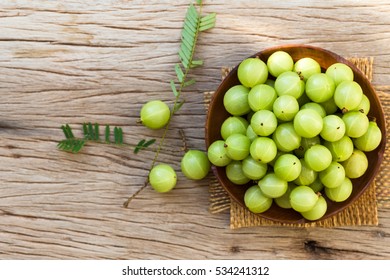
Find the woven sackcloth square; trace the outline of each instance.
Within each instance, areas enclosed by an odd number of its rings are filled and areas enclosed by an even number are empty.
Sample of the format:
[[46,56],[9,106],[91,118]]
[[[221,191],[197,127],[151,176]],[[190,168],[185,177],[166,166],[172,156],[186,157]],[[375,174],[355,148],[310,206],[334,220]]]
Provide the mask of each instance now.
[[[325,227],[348,226],[369,225],[373,226],[378,225],[378,207],[390,208],[390,190],[389,186],[390,178],[390,166],[389,168],[390,159],[389,144],[387,139],[384,161],[381,167],[378,175],[367,191],[354,203],[336,215],[322,221],[303,224],[288,224],[271,221],[254,214],[241,206],[232,199],[229,196],[213,175],[210,179],[209,187],[210,199],[210,204],[209,211],[216,214],[225,211],[230,210],[230,228],[235,229],[244,227],[267,226],[315,227],[318,226]],[[388,108],[390,108],[390,87],[378,87],[376,91],[380,99],[386,115],[386,128],[388,134],[390,131],[390,114]],[[349,60],[357,66],[367,77],[370,81],[372,80],[373,58],[349,58]],[[204,101],[206,112],[210,101],[214,92],[204,92]],[[231,70],[228,66],[222,69],[222,79],[224,79]]]

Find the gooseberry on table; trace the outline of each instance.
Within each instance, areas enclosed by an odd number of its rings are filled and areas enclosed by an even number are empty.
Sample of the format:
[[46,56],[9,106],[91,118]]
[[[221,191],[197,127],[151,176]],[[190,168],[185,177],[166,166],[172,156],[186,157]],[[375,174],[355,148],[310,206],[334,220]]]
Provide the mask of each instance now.
[[159,129],[165,126],[168,122],[169,121],[171,112],[167,104],[160,100],[152,100],[144,104],[140,112],[140,120],[142,124],[151,129]]
[[177,176],[175,171],[170,165],[166,164],[159,164],[154,166],[151,170],[149,174],[149,182],[153,189],[157,191],[158,192],[164,193],[169,191],[173,189],[176,185],[177,181]]

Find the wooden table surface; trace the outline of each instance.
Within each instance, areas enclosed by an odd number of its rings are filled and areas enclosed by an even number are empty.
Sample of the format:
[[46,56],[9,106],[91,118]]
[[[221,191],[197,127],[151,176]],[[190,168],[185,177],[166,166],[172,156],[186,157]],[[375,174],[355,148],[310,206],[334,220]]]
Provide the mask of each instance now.
[[[90,121],[123,127],[126,143],[135,145],[142,138],[160,137],[162,131],[150,131],[137,123],[141,105],[150,99],[162,99],[172,104],[173,98],[168,81],[174,77],[173,65],[179,61],[177,55],[182,24],[189,0],[167,1],[93,0],[48,1],[12,0],[0,2],[0,259],[385,259],[390,259],[390,209],[379,209],[379,226],[345,227],[331,229],[268,227],[233,230],[229,229],[229,213],[209,214],[208,178],[198,182],[189,181],[178,171],[178,185],[171,193],[158,194],[149,187],[140,192],[126,210],[122,205],[126,199],[141,188],[154,154],[150,149],[135,156],[130,148],[90,144],[78,155],[58,151],[55,144],[64,137],[59,126],[68,122],[81,137],[81,123]],[[236,64],[244,58],[266,47],[289,43],[304,43],[326,48],[343,56],[374,57],[374,87],[390,85],[390,1],[302,1],[205,0],[204,12],[217,12],[217,24],[215,28],[201,34],[197,54],[206,61],[204,66],[192,72],[198,83],[182,93],[186,102],[174,119],[159,161],[171,164],[179,171],[179,162],[183,153],[179,129],[184,130],[189,148],[205,150],[204,128],[205,114],[202,92],[216,89],[220,81],[220,67]]]

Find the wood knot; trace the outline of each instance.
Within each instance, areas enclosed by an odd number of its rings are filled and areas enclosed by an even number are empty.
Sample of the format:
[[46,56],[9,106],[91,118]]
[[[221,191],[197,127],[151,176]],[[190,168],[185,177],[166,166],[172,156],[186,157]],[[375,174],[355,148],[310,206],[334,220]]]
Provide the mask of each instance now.
[[376,233],[376,236],[380,238],[383,238],[387,236],[385,232],[380,230],[379,229]]
[[317,246],[317,242],[313,240],[306,240],[304,243],[304,247],[306,251],[313,252],[315,251]]
[[331,253],[331,249],[320,245],[319,244],[317,241],[313,240],[306,240],[304,243],[304,248],[307,252],[312,253],[319,254],[326,253]]
[[239,246],[233,246],[230,248],[230,252],[233,253],[239,253],[240,251],[240,250]]

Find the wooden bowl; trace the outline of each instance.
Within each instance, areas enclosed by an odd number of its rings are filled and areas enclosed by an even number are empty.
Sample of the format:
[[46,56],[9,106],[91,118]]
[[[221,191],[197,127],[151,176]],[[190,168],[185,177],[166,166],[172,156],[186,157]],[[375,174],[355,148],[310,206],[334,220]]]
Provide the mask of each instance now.
[[[353,184],[353,191],[350,197],[346,201],[337,203],[327,199],[328,207],[326,214],[321,219],[325,219],[330,217],[341,211],[355,201],[365,192],[372,182],[378,171],[384,155],[386,139],[386,134],[384,113],[379,99],[370,83],[361,71],[350,62],[338,55],[327,50],[316,47],[304,45],[284,45],[266,49],[251,56],[252,57],[258,57],[266,63],[269,56],[276,51],[281,50],[290,54],[295,61],[305,57],[310,57],[316,60],[321,66],[323,70],[337,62],[345,63],[350,66],[354,73],[354,80],[362,86],[363,91],[369,99],[371,104],[371,108],[368,115],[370,119],[375,118],[378,126],[382,132],[382,140],[378,148],[372,152],[366,153],[369,164],[368,169],[362,177],[352,180]],[[215,140],[222,139],[220,129],[223,122],[230,115],[225,109],[223,103],[223,98],[227,90],[235,85],[240,84],[237,75],[238,64],[221,83],[214,94],[209,106],[205,129],[205,139],[207,149]],[[227,179],[224,167],[219,167],[213,166],[212,170],[219,182],[231,197],[244,208],[244,195],[247,188],[254,184],[252,183],[240,186],[232,183]],[[287,223],[304,223],[309,222],[302,217],[299,213],[291,209],[285,209],[278,207],[274,202],[270,209],[263,213],[257,215],[270,220]]]

